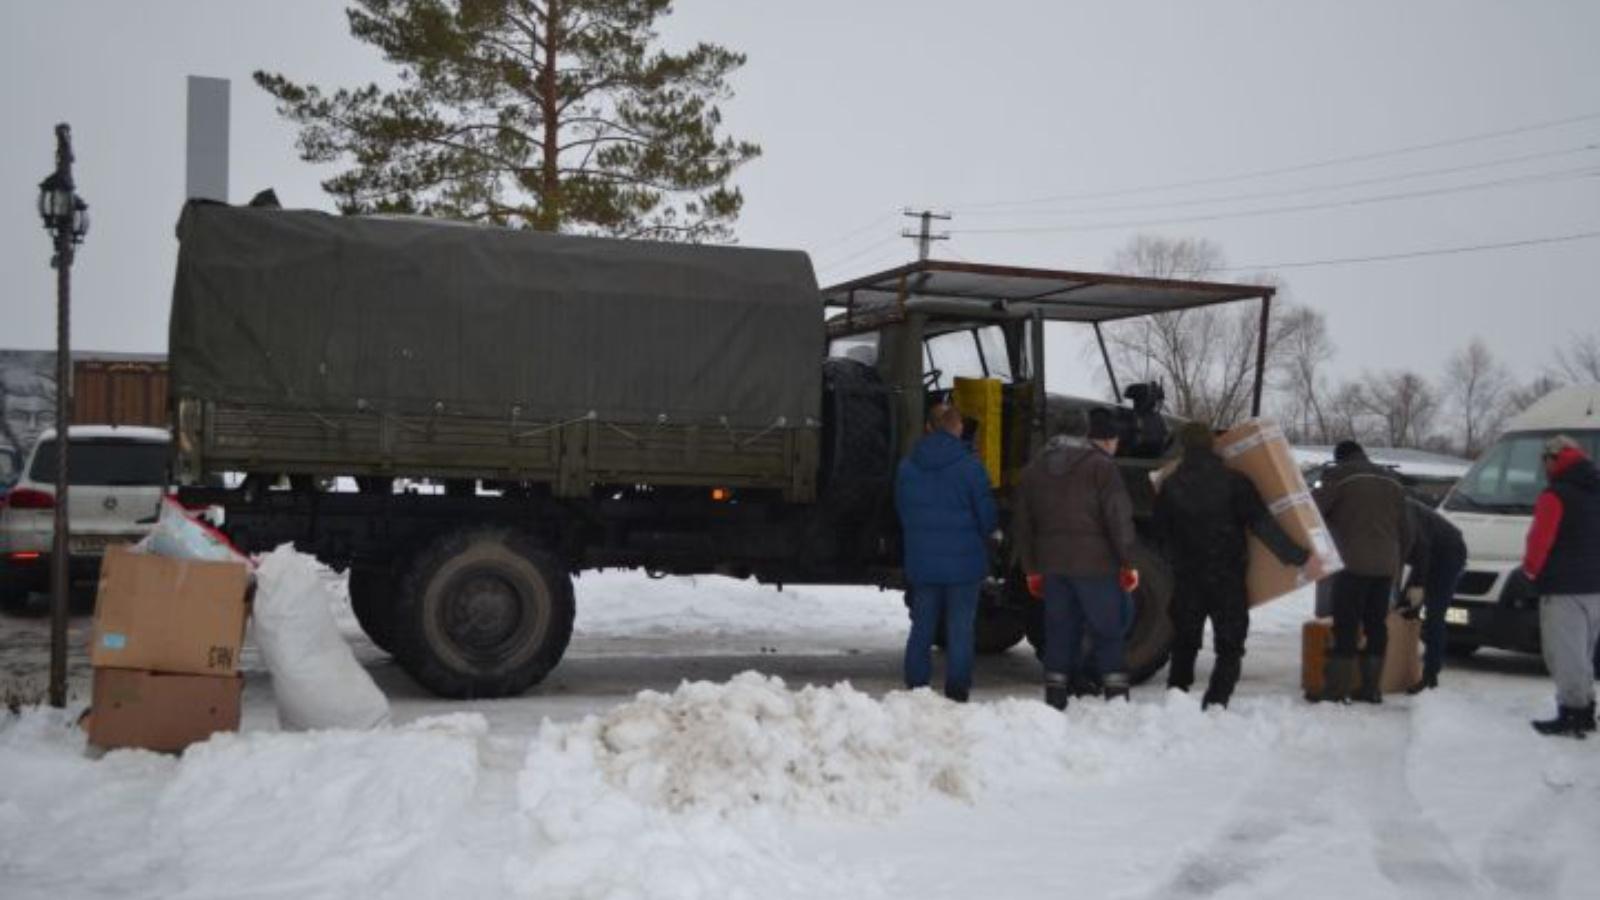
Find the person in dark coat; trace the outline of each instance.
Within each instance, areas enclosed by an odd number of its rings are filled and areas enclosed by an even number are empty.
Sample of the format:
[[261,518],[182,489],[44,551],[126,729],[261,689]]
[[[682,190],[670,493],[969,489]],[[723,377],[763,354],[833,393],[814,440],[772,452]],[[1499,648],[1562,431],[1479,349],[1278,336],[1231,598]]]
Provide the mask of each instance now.
[[896,501],[902,529],[911,623],[904,659],[904,675],[907,688],[928,686],[931,676],[931,650],[940,622],[944,624],[946,660],[944,691],[949,699],[966,702],[972,682],[975,616],[981,581],[989,573],[988,538],[997,528],[997,512],[988,475],[983,465],[961,439],[963,421],[955,406],[939,405],[930,410],[927,432],[899,467],[896,483]]
[[1424,690],[1436,688],[1443,663],[1446,635],[1445,615],[1454,596],[1459,578],[1466,565],[1467,551],[1461,531],[1433,509],[1414,499],[1407,499],[1407,506],[1411,519],[1412,542],[1407,558],[1410,571],[1403,594],[1408,616],[1423,615],[1422,636],[1424,656],[1422,679],[1407,690],[1410,695]]
[[1539,589],[1541,643],[1545,662],[1556,684],[1557,715],[1552,719],[1532,722],[1541,734],[1583,737],[1597,729],[1593,661],[1600,635],[1600,477],[1593,463],[1573,440],[1562,435],[1549,440],[1544,457],[1548,484],[1536,502],[1521,570]]
[[[1410,521],[1404,489],[1392,471],[1371,463],[1359,443],[1347,439],[1334,448],[1335,465],[1325,473],[1313,497],[1329,528],[1345,567],[1332,578],[1334,642],[1326,663],[1324,693],[1317,698],[1341,703],[1353,699],[1377,704],[1382,701],[1380,680],[1387,646],[1387,618],[1392,590],[1411,542]],[[1359,669],[1361,690],[1353,689]]]
[[1045,612],[1045,701],[1059,710],[1067,705],[1073,674],[1077,671],[1084,632],[1088,631],[1106,698],[1128,698],[1129,684],[1124,658],[1124,616],[1127,594],[1137,589],[1139,575],[1134,565],[1135,536],[1131,500],[1114,459],[1118,438],[1109,416],[1091,416],[1087,447],[1057,437],[1026,466],[1015,494],[1011,528],[1023,569],[1029,575],[1042,575]]
[[[1240,675],[1250,619],[1246,583],[1249,553],[1246,530],[1255,534],[1285,565],[1306,566],[1313,558],[1309,550],[1295,543],[1277,523],[1248,477],[1226,467],[1213,448],[1213,432],[1205,423],[1192,422],[1181,427],[1177,436],[1184,455],[1175,471],[1161,483],[1154,509],[1154,531],[1172,567],[1175,585],[1169,612],[1174,632],[1167,687],[1187,692],[1194,681],[1194,670],[1206,620],[1211,619],[1216,660],[1201,706],[1227,706]],[[1312,580],[1321,575],[1313,565]]]

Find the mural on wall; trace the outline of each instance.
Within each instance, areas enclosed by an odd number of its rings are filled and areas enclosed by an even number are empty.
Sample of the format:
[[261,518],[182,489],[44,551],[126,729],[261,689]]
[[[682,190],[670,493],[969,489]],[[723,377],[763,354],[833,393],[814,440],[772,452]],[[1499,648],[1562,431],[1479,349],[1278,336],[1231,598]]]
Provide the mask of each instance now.
[[42,432],[53,426],[57,389],[54,352],[45,351],[0,350],[0,486],[8,485],[16,480],[30,450]]

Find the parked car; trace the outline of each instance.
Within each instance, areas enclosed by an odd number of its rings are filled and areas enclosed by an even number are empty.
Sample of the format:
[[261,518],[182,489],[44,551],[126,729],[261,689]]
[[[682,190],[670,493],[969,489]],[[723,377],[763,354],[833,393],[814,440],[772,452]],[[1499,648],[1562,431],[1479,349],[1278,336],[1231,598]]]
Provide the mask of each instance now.
[[[168,484],[170,435],[166,430],[146,427],[80,426],[71,428],[68,452],[70,578],[75,589],[95,584],[104,551],[112,544],[136,541],[149,530]],[[45,431],[31,452],[21,476],[0,507],[0,605],[11,611],[25,610],[33,594],[49,592],[56,493],[57,449],[56,432]]]
[[1483,645],[1527,652],[1540,651],[1538,596],[1525,578],[1515,576],[1521,565],[1535,501],[1546,483],[1542,457],[1547,439],[1559,434],[1574,438],[1592,458],[1600,452],[1600,386],[1563,388],[1545,396],[1510,421],[1501,435],[1441,503],[1441,512],[1463,532],[1469,559],[1446,617],[1450,646],[1459,653],[1469,653]]

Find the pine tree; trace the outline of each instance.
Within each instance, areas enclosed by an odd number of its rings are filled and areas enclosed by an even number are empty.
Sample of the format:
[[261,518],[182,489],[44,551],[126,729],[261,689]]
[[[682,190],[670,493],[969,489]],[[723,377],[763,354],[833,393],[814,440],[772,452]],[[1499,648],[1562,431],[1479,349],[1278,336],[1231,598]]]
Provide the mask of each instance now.
[[255,72],[255,81],[277,99],[279,112],[299,125],[298,149],[305,161],[355,163],[323,184],[344,212],[411,212],[544,230],[692,241],[727,240],[744,198],[728,181],[737,166],[760,155],[760,146],[720,135],[721,115],[715,103],[732,95],[725,77],[744,63],[745,56],[705,42],[677,55],[656,48],[655,20],[672,12],[669,0],[356,0],[347,13],[353,37],[375,46],[401,70],[398,88],[388,91],[373,85],[328,93],[273,73]]

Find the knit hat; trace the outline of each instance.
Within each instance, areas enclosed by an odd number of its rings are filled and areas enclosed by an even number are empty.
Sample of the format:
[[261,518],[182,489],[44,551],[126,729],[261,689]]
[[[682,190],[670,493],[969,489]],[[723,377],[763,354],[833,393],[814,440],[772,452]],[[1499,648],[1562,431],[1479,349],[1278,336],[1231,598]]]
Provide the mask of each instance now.
[[1573,439],[1566,435],[1557,435],[1550,438],[1545,444],[1545,456],[1556,457],[1568,450],[1574,450],[1582,453],[1582,447]]
[[1176,435],[1177,442],[1185,452],[1200,450],[1208,451],[1214,448],[1214,436],[1210,427],[1202,422],[1188,422],[1179,428]]
[[1335,462],[1343,462],[1352,458],[1365,458],[1365,451],[1360,444],[1354,440],[1347,440],[1338,443],[1334,449],[1333,456]]
[[1088,417],[1089,421],[1087,436],[1089,440],[1109,440],[1118,438],[1119,434],[1110,412],[1102,408],[1090,409]]

